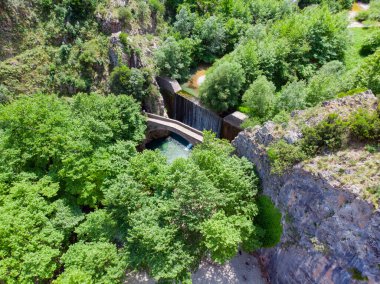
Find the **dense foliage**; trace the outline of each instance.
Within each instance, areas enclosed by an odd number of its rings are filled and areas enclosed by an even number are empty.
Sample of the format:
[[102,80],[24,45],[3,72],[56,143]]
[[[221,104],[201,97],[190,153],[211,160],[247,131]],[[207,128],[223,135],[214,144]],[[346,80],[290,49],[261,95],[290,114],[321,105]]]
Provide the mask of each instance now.
[[[220,60],[230,62],[238,62],[243,67],[246,86],[236,94],[239,103],[241,103],[241,97],[248,88],[261,74],[266,76],[268,80],[273,82],[277,89],[279,89],[292,81],[310,79],[319,68],[331,61],[343,59],[347,41],[346,32],[346,22],[343,14],[333,14],[326,6],[306,8],[300,12],[291,14],[286,17],[265,26],[256,25],[249,37],[238,46],[235,51]],[[269,118],[277,113],[268,111],[265,115],[261,114],[252,114],[253,116]],[[214,106],[218,103],[218,98],[210,98],[204,102],[212,100],[216,102],[210,106],[217,110]],[[201,92],[206,97],[211,95],[205,87]],[[222,101],[219,109],[227,110]],[[208,73],[210,78],[216,69],[212,69]],[[237,104],[231,106],[237,107]]]
[[257,179],[249,162],[232,155],[233,147],[228,143],[215,138],[213,134],[205,133],[204,143],[196,146],[188,160],[180,159],[169,165],[161,152],[146,151],[138,153],[135,146],[144,138],[145,123],[137,102],[127,95],[107,96],[79,94],[68,100],[51,95],[24,96],[0,107],[0,151],[1,155],[0,196],[0,217],[2,225],[0,232],[0,254],[2,258],[0,265],[0,279],[9,283],[28,283],[51,280],[58,275],[54,283],[118,283],[124,277],[126,269],[145,269],[157,280],[186,280],[202,258],[210,254],[215,261],[223,263],[235,255],[239,247],[251,251],[261,246],[266,229],[255,225],[255,218],[259,212],[254,202],[257,191]]

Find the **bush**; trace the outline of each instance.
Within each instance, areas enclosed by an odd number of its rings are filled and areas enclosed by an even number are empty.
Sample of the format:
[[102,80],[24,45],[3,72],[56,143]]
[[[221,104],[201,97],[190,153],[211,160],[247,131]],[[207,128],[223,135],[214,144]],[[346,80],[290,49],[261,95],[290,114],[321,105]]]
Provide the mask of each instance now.
[[201,100],[217,112],[223,112],[238,106],[240,102],[240,93],[245,81],[245,76],[240,64],[233,62],[229,62],[225,61],[208,71],[205,82],[201,85],[200,90]]
[[149,4],[153,11],[160,14],[164,14],[165,10],[165,8],[164,4],[161,3],[160,0],[149,0]]
[[263,247],[272,247],[276,245],[280,241],[283,229],[281,222],[281,213],[279,209],[275,207],[275,206],[269,197],[262,195],[257,198],[258,214],[255,219],[256,225],[265,231],[261,239]]
[[347,124],[341,120],[337,114],[334,113],[329,115],[322,121],[314,127],[305,127],[302,132],[304,137],[302,140],[301,146],[304,152],[311,156],[314,156],[319,153],[326,149],[331,150],[336,150],[340,148],[344,145],[345,135],[347,135]]
[[270,145],[267,151],[268,156],[271,162],[271,172],[275,174],[281,174],[288,170],[295,164],[307,158],[306,154],[302,150],[298,145],[288,144],[285,140],[280,140]]
[[347,97],[345,96],[350,96],[361,93],[367,91],[367,88],[359,87],[360,88],[355,88],[345,92],[342,92],[338,93],[337,97],[340,98]]
[[376,32],[367,37],[362,45],[360,50],[360,54],[363,56],[367,56],[374,53],[380,46],[380,31],[376,31]]
[[10,101],[11,95],[8,89],[5,85],[0,84],[0,105],[3,104],[4,104]]
[[112,72],[110,78],[110,83],[111,91],[116,94],[124,94],[133,96],[137,100],[141,101],[146,95],[149,84],[147,81],[146,75],[142,70],[135,68],[130,69],[127,65],[123,65],[115,68]]
[[99,0],[62,0],[63,4],[70,13],[74,19],[84,19],[90,15],[94,12]]
[[364,87],[370,89],[376,94],[380,94],[380,50],[377,50],[375,53],[367,57],[362,64],[359,69],[357,75],[360,87]]
[[376,140],[380,139],[380,118],[376,111],[371,112],[365,109],[360,109],[352,115],[351,115],[349,123],[352,136],[357,139],[366,141],[369,140]]
[[367,11],[362,11],[358,12],[358,13],[355,18],[358,22],[363,22],[367,20],[368,20],[369,16],[369,12]]
[[133,15],[130,8],[128,7],[120,7],[118,10],[118,17],[120,21],[124,24],[126,24],[130,22],[132,20],[133,16]]

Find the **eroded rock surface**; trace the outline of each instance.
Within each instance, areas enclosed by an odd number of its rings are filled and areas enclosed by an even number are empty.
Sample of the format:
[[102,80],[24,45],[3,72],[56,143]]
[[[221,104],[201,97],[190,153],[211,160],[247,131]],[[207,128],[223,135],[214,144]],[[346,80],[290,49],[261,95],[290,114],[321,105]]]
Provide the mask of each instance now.
[[[282,176],[271,175],[270,162],[266,153],[266,147],[275,140],[288,136],[293,142],[301,137],[298,126],[300,121],[307,124],[313,124],[329,113],[334,112],[344,115],[351,112],[360,107],[372,108],[376,106],[377,100],[370,91],[356,96],[344,98],[325,103],[314,114],[303,112],[294,113],[294,123],[284,129],[270,121],[262,126],[241,132],[233,142],[238,155],[247,157],[256,167],[262,181],[264,194],[270,196],[282,213],[282,222],[284,230],[280,243],[274,248],[261,250],[260,255],[268,271],[271,283],[359,283],[358,278],[367,279],[367,283],[380,283],[380,211],[371,203],[363,199],[361,192],[366,189],[357,184],[354,191],[348,186],[343,186],[329,178],[329,171],[341,163],[337,153],[328,155],[328,166],[323,170],[310,161],[296,165],[287,173]],[[351,171],[345,172],[346,177],[354,178],[362,174],[353,167]],[[365,160],[372,160],[375,166],[380,168],[378,156],[368,154]],[[380,181],[375,168],[375,173],[372,177],[380,185]],[[344,156],[347,164],[350,155]]]

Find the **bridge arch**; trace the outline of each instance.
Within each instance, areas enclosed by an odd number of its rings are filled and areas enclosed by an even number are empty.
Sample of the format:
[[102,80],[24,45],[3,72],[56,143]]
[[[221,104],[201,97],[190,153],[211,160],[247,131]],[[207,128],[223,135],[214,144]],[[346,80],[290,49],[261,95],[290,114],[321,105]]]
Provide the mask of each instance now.
[[157,130],[162,130],[169,131],[178,135],[182,137],[194,145],[203,142],[203,134],[202,132],[187,125],[176,120],[171,119],[161,116],[149,113],[147,113],[147,118],[148,116],[147,123],[149,132]]

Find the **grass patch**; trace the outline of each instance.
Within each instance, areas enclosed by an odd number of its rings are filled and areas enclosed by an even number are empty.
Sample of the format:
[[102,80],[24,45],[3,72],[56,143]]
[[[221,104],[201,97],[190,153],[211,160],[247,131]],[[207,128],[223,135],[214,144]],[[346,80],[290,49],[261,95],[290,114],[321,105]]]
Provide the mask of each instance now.
[[190,95],[198,98],[199,96],[199,91],[189,87],[188,84],[189,83],[186,83],[181,86],[181,87],[183,91]]
[[238,107],[238,111],[239,111],[245,114],[249,115],[251,112],[250,108],[246,106],[242,105]]
[[353,279],[355,280],[364,281],[368,281],[368,277],[362,275],[362,273],[356,268],[352,268],[348,271],[351,273]]
[[349,29],[349,33],[351,42],[352,43],[348,45],[348,48],[345,55],[345,63],[348,69],[352,69],[356,67],[357,65],[361,63],[366,56],[364,56],[360,55],[360,50],[366,38],[372,34],[376,31],[380,29],[376,27],[371,27],[373,28],[353,28]]
[[283,229],[281,222],[281,213],[278,208],[276,208],[269,197],[262,195],[257,198],[257,204],[259,212],[256,218],[256,222],[259,227],[264,230],[264,233],[261,240],[264,247],[272,247],[276,245],[280,241]]

